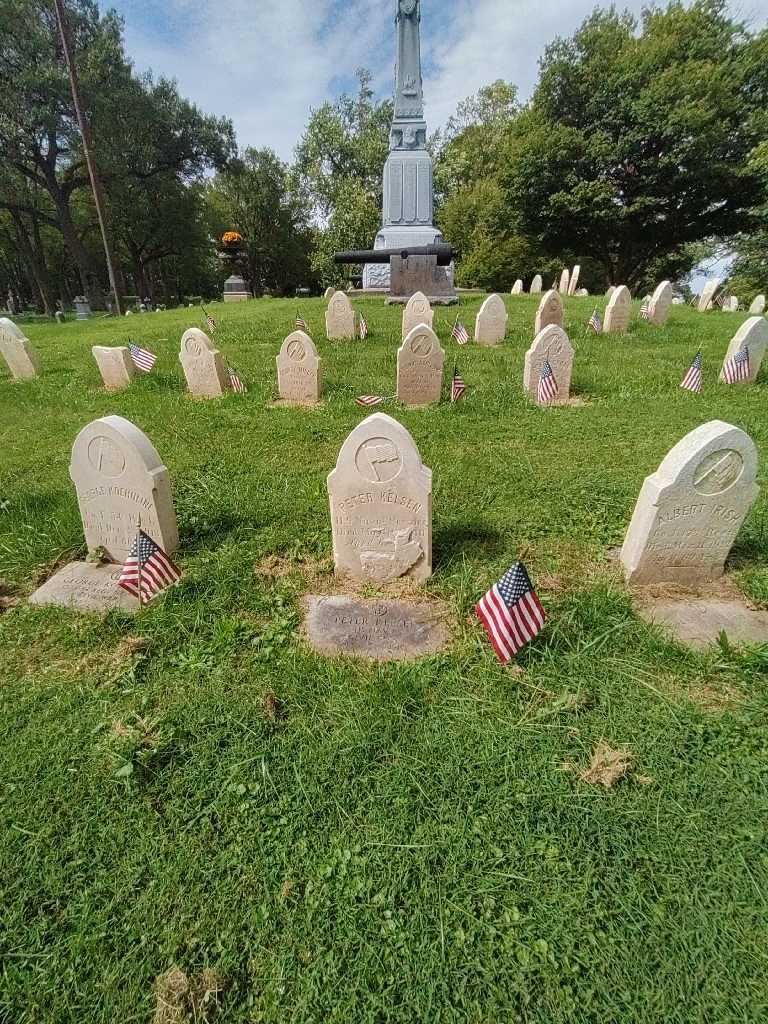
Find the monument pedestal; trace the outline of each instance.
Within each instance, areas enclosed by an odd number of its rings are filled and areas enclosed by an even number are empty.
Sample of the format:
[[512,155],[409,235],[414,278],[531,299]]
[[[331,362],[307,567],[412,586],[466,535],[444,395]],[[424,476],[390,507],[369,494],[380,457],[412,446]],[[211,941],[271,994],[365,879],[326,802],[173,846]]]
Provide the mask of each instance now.
[[399,257],[392,257],[390,261],[390,294],[386,301],[387,304],[406,304],[415,293],[421,292],[428,298],[431,305],[451,305],[457,303],[458,297],[453,282],[453,267],[439,267],[435,256],[411,256],[406,259]]

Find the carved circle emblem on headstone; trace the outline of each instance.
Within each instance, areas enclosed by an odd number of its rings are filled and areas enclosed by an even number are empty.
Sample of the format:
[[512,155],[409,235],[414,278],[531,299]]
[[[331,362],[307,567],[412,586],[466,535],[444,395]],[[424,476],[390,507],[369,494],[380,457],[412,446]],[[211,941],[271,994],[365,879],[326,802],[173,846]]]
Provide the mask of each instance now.
[[401,456],[395,444],[389,439],[381,437],[367,439],[358,449],[355,456],[355,464],[362,477],[372,483],[385,483],[391,481],[399,474],[402,464]]
[[88,461],[95,470],[105,476],[111,478],[119,477],[124,471],[126,463],[124,454],[116,444],[109,438],[103,435],[98,435],[91,440],[87,449]]
[[414,337],[411,342],[411,350],[413,354],[426,357],[430,355],[433,349],[433,341],[427,334],[421,334]]
[[287,354],[290,359],[295,362],[299,362],[305,359],[306,355],[305,347],[302,341],[297,339],[290,342],[287,347]]
[[188,337],[185,341],[185,351],[192,356],[198,358],[203,354],[203,348],[199,341],[192,337]]
[[711,453],[703,459],[697,468],[694,477],[694,486],[701,495],[711,496],[721,494],[734,485],[740,478],[744,469],[744,461],[740,453],[731,449],[724,449],[719,451]]

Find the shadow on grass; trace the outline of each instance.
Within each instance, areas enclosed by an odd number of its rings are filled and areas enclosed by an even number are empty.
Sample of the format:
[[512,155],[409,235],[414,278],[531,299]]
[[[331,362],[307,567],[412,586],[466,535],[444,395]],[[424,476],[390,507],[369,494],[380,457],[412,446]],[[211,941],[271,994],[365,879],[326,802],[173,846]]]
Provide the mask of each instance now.
[[477,556],[493,557],[503,550],[503,543],[501,534],[484,526],[469,524],[438,529],[435,533],[433,541],[433,563],[435,568],[444,567],[462,554],[469,558]]

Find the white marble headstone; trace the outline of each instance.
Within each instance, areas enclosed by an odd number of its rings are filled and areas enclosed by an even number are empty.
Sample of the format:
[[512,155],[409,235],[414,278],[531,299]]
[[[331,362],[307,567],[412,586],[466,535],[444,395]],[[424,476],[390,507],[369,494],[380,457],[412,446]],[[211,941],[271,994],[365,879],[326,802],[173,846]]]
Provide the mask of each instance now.
[[553,404],[565,404],[569,401],[574,350],[566,333],[562,327],[553,324],[544,328],[536,337],[531,347],[526,353],[524,369],[524,390],[536,401],[538,397],[538,387],[542,369],[546,360],[550,362],[558,389],[558,396]]
[[383,413],[376,413],[363,421],[349,434],[340,451],[336,466],[328,478],[336,575],[384,585],[404,575],[425,581],[432,573],[432,472],[423,463],[410,433],[395,420]]
[[661,327],[665,325],[671,311],[673,298],[673,290],[670,281],[663,281],[656,288],[651,298],[648,319],[654,326]]
[[[753,316],[744,322],[731,340],[724,360],[724,364],[746,346],[749,351],[749,375],[746,382],[754,382],[760,370],[762,361],[768,344],[768,320],[761,316]],[[722,369],[720,379],[725,379]]]
[[580,272],[580,265],[575,265],[572,271],[568,288],[568,295],[573,296],[576,294]]
[[197,328],[190,328],[182,335],[179,359],[183,369],[189,393],[197,398],[218,398],[231,390],[229,375],[221,353],[203,331]]
[[631,313],[631,296],[629,290],[626,286],[622,285],[615,288],[608,303],[605,313],[603,328],[604,333],[624,333],[628,331]]
[[559,285],[559,291],[562,296],[567,296],[568,294],[570,278],[570,274],[568,269],[564,268],[561,273]]
[[490,346],[499,344],[503,341],[506,334],[508,315],[502,298],[496,294],[492,294],[484,302],[476,318],[475,333],[475,341],[481,345]]
[[12,320],[2,317],[0,321],[0,354],[7,364],[12,377],[17,380],[28,380],[37,377],[40,371],[40,363],[36,352],[29,340]]
[[105,388],[110,391],[117,391],[129,387],[137,374],[136,367],[128,348],[123,346],[117,347],[93,346],[92,353],[96,362]]
[[543,284],[543,280],[541,274],[536,274],[531,283],[530,290],[530,294],[539,294],[542,292]]
[[668,454],[657,471],[644,482],[620,556],[628,582],[638,584],[669,583],[693,585],[716,579],[723,574],[725,562],[745,517],[760,493],[756,483],[757,451],[752,439],[739,428],[720,421],[712,421],[697,428],[680,441]]
[[713,278],[706,283],[700,296],[697,308],[699,312],[703,312],[709,310],[712,306],[714,296],[721,284],[721,279],[717,278]]
[[322,394],[322,363],[312,339],[303,331],[296,330],[286,338],[276,359],[279,397],[282,401],[299,404],[310,404],[318,402]]
[[758,294],[755,298],[750,306],[749,313],[752,315],[762,315],[765,313],[766,305],[766,296],[763,294]]
[[349,299],[345,293],[336,291],[330,298],[326,313],[326,335],[329,340],[354,340],[356,336],[355,315],[353,307]]
[[421,292],[416,292],[407,302],[403,312],[402,321],[402,340],[406,338],[415,327],[424,324],[432,328],[434,313],[427,297]]
[[522,279],[517,279],[514,284],[511,290],[511,295],[519,295],[523,294],[523,283]]
[[535,334],[538,335],[543,328],[552,324],[562,327],[564,314],[563,305],[561,297],[557,290],[553,289],[543,295],[535,319]]
[[329,286],[324,293],[324,298],[327,302],[335,293],[335,288]]
[[413,328],[399,349],[397,355],[397,399],[407,406],[417,407],[439,402],[441,396],[445,355],[438,338],[428,325],[422,324]]

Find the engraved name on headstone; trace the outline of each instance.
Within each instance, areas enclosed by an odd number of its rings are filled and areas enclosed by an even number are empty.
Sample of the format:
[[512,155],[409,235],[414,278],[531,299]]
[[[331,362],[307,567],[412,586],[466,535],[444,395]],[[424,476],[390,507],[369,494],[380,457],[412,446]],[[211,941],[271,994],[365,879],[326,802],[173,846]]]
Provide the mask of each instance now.
[[318,402],[322,394],[322,362],[310,337],[304,332],[299,330],[292,333],[286,338],[276,359],[279,395],[281,400],[298,404],[310,404]]
[[603,328],[603,333],[626,333],[629,327],[631,312],[631,295],[627,286],[622,285],[615,288],[611,296],[605,312]]
[[478,344],[486,346],[498,345],[503,341],[506,334],[508,315],[502,298],[497,294],[492,294],[484,301],[476,318],[475,331],[475,340]]
[[440,651],[448,640],[448,633],[444,623],[442,610],[431,605],[406,603],[401,601],[366,601],[344,596],[309,596],[306,601],[306,628],[309,641],[315,650],[328,655],[348,655],[384,661],[411,659]]
[[189,328],[182,336],[179,358],[185,377],[189,394],[199,398],[218,398],[231,390],[229,376],[221,353],[203,331],[197,328]]
[[686,585],[704,583],[722,576],[726,560],[746,515],[758,496],[759,489],[756,483],[757,451],[752,439],[739,428],[720,421],[712,421],[697,428],[680,441],[668,454],[657,471],[644,482],[621,553],[620,559],[629,582],[639,584],[666,582]]
[[12,320],[2,317],[0,321],[0,354],[4,359],[13,378],[17,380],[29,380],[34,378],[40,373],[40,363],[36,352],[29,340]]
[[[731,340],[725,357],[724,364],[746,346],[749,353],[749,375],[745,382],[754,382],[758,375],[764,355],[768,346],[768,320],[761,316],[752,316],[744,322]],[[721,370],[720,380],[724,380],[724,370]]]
[[538,400],[538,386],[545,360],[550,362],[558,389],[558,396],[553,404],[566,404],[569,400],[574,354],[574,350],[566,333],[562,327],[553,324],[544,328],[536,337],[530,349],[526,352],[524,368],[524,389],[534,400]]
[[129,387],[136,376],[137,370],[128,348],[123,346],[117,347],[94,346],[91,351],[96,362],[105,388],[110,391],[117,391]]
[[553,289],[545,293],[542,298],[536,314],[535,323],[535,332],[537,336],[545,326],[553,325],[562,326],[564,313],[562,300],[557,290]]
[[88,550],[103,548],[109,560],[124,563],[137,534],[139,519],[143,530],[170,555],[178,547],[178,533],[168,472],[148,437],[131,422],[119,416],[109,416],[93,421],[78,434],[72,450],[70,476],[75,486]]
[[397,399],[407,406],[417,407],[439,402],[441,395],[445,354],[435,333],[424,323],[413,328],[399,349],[397,355]]
[[354,340],[356,335],[355,328],[355,313],[349,298],[342,292],[335,292],[330,298],[326,313],[326,335],[329,340]]
[[395,420],[385,414],[377,413],[362,421],[348,436],[340,451],[336,467],[327,477],[336,575],[384,585],[404,575],[423,581],[432,574],[432,472],[422,462],[417,448],[409,432]]

